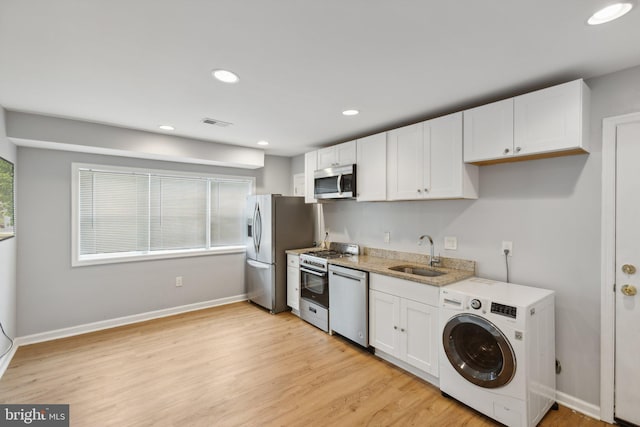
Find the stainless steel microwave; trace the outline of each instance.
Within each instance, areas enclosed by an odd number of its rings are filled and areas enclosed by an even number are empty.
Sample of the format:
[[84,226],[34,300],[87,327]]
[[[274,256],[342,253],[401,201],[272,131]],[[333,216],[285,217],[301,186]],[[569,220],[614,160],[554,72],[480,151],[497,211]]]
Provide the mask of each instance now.
[[314,197],[317,199],[329,199],[352,198],[356,198],[356,165],[352,164],[324,169],[316,170],[314,174]]

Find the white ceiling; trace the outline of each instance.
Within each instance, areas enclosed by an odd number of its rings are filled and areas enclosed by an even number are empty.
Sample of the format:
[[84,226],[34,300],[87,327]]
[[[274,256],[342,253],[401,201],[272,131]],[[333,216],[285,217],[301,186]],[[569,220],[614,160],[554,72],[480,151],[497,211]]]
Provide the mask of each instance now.
[[[324,144],[334,143],[507,96],[581,77],[588,78],[640,64],[640,11],[638,7],[620,20],[596,27],[586,25],[587,17],[609,0],[394,0],[111,0],[0,0],[0,104],[7,109],[74,118],[158,132],[159,124],[174,124],[176,135],[259,148],[255,143],[262,138],[271,141],[266,154],[294,156]],[[218,67],[232,70],[240,76],[240,83],[228,86],[213,79],[210,72]],[[231,122],[233,126],[222,128],[200,123],[204,116]],[[340,111],[350,108],[362,110],[360,116],[344,117]]]

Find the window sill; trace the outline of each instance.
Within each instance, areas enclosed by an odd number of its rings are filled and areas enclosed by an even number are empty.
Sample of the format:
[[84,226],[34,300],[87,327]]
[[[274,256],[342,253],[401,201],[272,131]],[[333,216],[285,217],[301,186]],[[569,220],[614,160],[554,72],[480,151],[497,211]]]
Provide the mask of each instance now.
[[181,250],[155,251],[152,253],[145,252],[120,254],[110,254],[88,255],[83,256],[78,260],[76,256],[72,261],[72,267],[80,267],[84,266],[133,262],[156,260],[182,258],[188,257],[233,254],[244,253],[247,247],[243,246],[231,246],[219,247],[208,249],[195,249]]

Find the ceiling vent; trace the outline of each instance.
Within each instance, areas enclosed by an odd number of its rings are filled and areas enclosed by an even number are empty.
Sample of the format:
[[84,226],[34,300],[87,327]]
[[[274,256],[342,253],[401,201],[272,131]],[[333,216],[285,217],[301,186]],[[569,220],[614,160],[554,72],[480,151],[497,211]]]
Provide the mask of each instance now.
[[203,121],[202,122],[206,124],[213,125],[221,127],[227,127],[231,125],[232,125],[232,123],[210,118],[205,118],[201,120]]

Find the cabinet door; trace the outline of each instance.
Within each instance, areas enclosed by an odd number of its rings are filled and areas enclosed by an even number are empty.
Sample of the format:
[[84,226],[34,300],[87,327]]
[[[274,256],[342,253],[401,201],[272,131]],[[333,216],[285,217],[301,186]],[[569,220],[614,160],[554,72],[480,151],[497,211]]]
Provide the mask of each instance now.
[[300,273],[299,268],[291,267],[287,267],[287,305],[293,309],[299,312],[299,295]]
[[370,290],[369,297],[370,310],[369,317],[369,323],[370,345],[377,349],[394,356],[399,357],[399,336],[398,332],[399,328],[399,298],[395,296],[372,290]]
[[357,160],[357,144],[355,140],[353,141],[349,141],[335,146],[336,154],[336,159],[339,165],[344,165],[355,164]]
[[401,353],[400,358],[415,367],[433,375],[438,377],[438,334],[437,330],[438,320],[438,308],[407,299],[400,299],[400,326],[401,324],[400,345]]
[[388,132],[388,149],[387,156],[388,160],[387,181],[388,200],[404,200],[419,199],[423,198],[424,177],[423,124],[419,123]]
[[317,169],[321,169],[330,168],[338,165],[335,146],[329,147],[317,150],[318,155],[317,160]]
[[463,187],[462,128],[462,113],[456,113],[425,122],[424,127],[425,138],[425,149],[429,147],[429,157],[430,167],[424,171],[430,173],[429,191],[425,196],[435,198],[458,197],[463,196]]
[[300,197],[305,196],[306,192],[306,177],[305,173],[301,173],[293,175],[293,196],[298,196]]
[[513,155],[514,127],[514,99],[510,98],[464,111],[464,162],[472,162],[509,157]]
[[314,197],[314,173],[317,168],[317,151],[305,153],[305,203],[316,203],[317,201]]
[[344,143],[318,150],[318,163],[317,168],[320,169],[330,168],[335,166],[352,164],[356,163],[357,152],[356,141],[350,141]]
[[516,155],[550,152],[582,147],[582,112],[583,88],[584,84],[582,80],[578,80],[519,96],[515,98],[514,115],[514,143]]
[[387,140],[386,133],[381,133],[357,140],[357,156],[356,169],[357,175],[356,184],[358,201],[377,201],[386,200],[386,180],[387,154],[386,149]]

